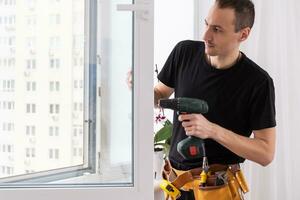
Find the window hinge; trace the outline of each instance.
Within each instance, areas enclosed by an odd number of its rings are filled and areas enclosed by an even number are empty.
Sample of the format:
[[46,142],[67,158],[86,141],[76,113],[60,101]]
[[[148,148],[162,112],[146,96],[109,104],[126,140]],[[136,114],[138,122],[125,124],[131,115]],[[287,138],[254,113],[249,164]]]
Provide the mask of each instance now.
[[101,172],[101,166],[100,168],[101,160],[101,152],[98,152],[97,155],[98,157],[98,161],[97,159],[98,163],[97,170],[97,174],[100,174]]
[[97,55],[97,61],[98,65],[101,65],[101,61],[102,61],[101,57],[98,53]]
[[98,87],[98,96],[101,97],[101,87]]
[[91,119],[84,120],[85,123],[89,123],[89,124],[93,122]]

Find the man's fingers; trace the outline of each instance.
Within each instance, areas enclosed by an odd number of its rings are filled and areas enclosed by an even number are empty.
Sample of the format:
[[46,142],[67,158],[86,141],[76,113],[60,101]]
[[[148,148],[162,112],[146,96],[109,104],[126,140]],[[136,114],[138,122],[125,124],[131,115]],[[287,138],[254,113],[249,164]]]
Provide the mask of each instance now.
[[191,119],[191,114],[182,114],[184,115],[179,115],[178,120],[181,121],[186,121]]
[[189,127],[193,125],[194,124],[190,121],[183,121],[182,124],[183,127]]
[[127,72],[126,82],[129,89],[133,88],[132,87],[132,71],[131,70]]

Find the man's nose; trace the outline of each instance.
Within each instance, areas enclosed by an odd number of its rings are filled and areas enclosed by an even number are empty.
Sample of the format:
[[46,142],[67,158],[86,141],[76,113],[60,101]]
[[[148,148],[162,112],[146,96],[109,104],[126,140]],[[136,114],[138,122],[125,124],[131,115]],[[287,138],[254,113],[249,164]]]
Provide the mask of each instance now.
[[202,39],[205,41],[211,41],[212,39],[212,35],[210,29],[207,27],[204,32],[203,35]]

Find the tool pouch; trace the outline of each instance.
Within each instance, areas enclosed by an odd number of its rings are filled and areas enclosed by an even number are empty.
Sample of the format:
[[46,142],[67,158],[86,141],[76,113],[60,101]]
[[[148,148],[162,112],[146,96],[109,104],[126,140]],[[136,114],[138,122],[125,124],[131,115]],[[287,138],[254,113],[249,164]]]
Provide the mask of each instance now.
[[[195,198],[195,200],[243,200],[243,193],[248,192],[248,187],[243,175],[239,167],[236,168],[230,167],[226,169],[222,172],[224,173],[226,178],[224,180],[221,185],[217,180],[217,174],[221,172],[217,171],[213,174],[208,175],[207,181],[205,186],[200,186],[200,177],[190,176],[186,176],[188,171],[182,171],[180,172],[171,167],[170,163],[166,162],[163,172],[163,178],[166,180],[171,180],[175,185],[175,187],[188,191],[193,190]],[[171,199],[174,200],[177,198],[165,193],[165,199],[167,200]],[[198,171],[197,174],[201,174]],[[176,180],[182,180],[177,182]],[[175,173],[171,172],[175,171]]]
[[[215,199],[222,200],[241,200],[243,199],[243,195],[241,193],[241,187],[236,178],[234,173],[229,169],[228,169],[226,173],[227,177],[227,181],[220,185],[213,185],[209,184],[210,180],[208,180],[208,184],[205,186],[200,186],[196,189],[194,189],[194,195],[196,200],[217,200]],[[214,182],[215,181],[210,181],[212,182]]]
[[215,199],[222,200],[240,200],[238,199],[233,199],[231,193],[230,189],[227,183],[223,185],[219,186],[212,186],[200,187],[196,190],[194,190],[194,195],[196,200],[217,200]]

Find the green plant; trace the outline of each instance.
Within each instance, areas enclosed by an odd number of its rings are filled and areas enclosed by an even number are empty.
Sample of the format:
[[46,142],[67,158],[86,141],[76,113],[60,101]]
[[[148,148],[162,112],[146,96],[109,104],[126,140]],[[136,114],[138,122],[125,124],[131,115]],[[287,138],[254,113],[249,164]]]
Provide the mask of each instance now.
[[[172,134],[173,124],[168,120],[164,114],[164,112],[163,108],[160,108],[159,113],[156,117],[155,122],[156,120],[156,123],[160,122],[163,126],[158,131],[154,133],[154,151],[163,151],[164,153],[164,158],[168,157],[169,153],[170,146],[170,142]],[[158,72],[157,63],[155,66],[155,71],[157,76],[158,76]],[[159,82],[158,78],[157,81]]]
[[154,151],[164,151],[164,157],[167,157],[169,153],[171,136],[172,136],[172,132],[173,124],[167,119],[168,120],[164,120],[165,118],[165,116],[161,117],[159,114],[156,121],[158,121],[162,122],[163,127],[160,129],[155,133],[154,134]]

